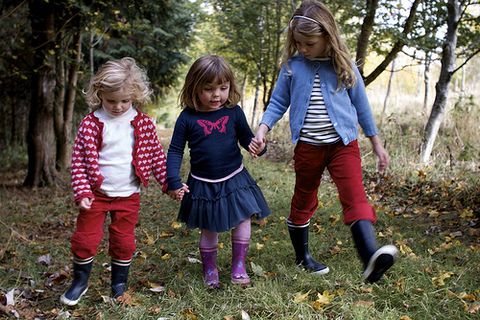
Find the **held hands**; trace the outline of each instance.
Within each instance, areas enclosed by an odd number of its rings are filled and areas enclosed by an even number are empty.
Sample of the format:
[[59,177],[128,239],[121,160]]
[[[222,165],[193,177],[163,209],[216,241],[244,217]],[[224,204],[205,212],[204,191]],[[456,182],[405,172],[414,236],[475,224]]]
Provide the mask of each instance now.
[[264,149],[266,140],[264,136],[263,139],[258,139],[255,137],[254,139],[253,137],[249,145],[249,152],[252,157],[256,158],[260,152],[261,153]]
[[266,141],[265,136],[269,129],[264,123],[260,124],[257,130],[255,138],[253,138],[249,146],[249,151],[252,156],[256,158],[259,153],[262,152],[265,147],[265,143]]
[[182,201],[185,194],[185,193],[189,193],[189,189],[187,185],[183,183],[181,184],[183,184],[182,188],[175,190],[168,190],[167,193],[171,198],[177,201]]

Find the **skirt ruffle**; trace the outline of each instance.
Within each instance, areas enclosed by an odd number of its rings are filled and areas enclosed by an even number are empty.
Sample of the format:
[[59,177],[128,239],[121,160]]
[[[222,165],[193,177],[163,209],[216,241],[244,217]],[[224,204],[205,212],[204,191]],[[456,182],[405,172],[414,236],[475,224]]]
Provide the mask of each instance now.
[[215,183],[210,183],[199,180],[189,176],[187,183],[189,187],[190,193],[186,193],[182,201],[178,217],[179,221],[184,222],[189,229],[206,229],[212,232],[223,232],[231,229],[237,226],[242,222],[255,215],[258,220],[265,218],[271,213],[262,192],[255,181],[244,167],[242,171],[226,181]]

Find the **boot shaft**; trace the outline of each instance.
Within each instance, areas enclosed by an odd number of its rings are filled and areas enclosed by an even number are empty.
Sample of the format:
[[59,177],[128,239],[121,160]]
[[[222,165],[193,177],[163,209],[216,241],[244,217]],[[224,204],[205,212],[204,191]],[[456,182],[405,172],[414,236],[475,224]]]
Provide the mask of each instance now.
[[112,277],[111,282],[112,296],[115,298],[122,296],[125,291],[126,293],[126,286],[131,260],[118,260],[112,259],[111,271]]
[[75,258],[73,259],[74,281],[78,283],[86,284],[88,281],[91,271],[93,263],[93,257],[84,260]]
[[376,239],[374,229],[371,221],[367,220],[358,220],[360,221],[353,222],[350,226],[351,231],[353,239],[359,255],[365,266],[367,265],[371,257],[373,256],[377,249]]

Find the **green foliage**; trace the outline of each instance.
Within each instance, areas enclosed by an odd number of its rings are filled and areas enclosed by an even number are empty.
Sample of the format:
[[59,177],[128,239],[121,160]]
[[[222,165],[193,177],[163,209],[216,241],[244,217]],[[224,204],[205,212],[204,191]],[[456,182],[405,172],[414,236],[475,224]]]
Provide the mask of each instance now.
[[208,1],[214,9],[213,24],[220,38],[215,49],[230,60],[234,68],[241,71],[242,75],[247,77],[249,83],[255,87],[263,89],[263,102],[265,106],[268,102],[279,71],[279,66],[284,40],[284,30],[293,11],[291,2],[285,0],[267,1],[269,0],[254,1],[228,0],[230,1]]
[[178,75],[180,68],[186,61],[186,51],[191,41],[193,33],[192,25],[195,21],[198,9],[191,1],[184,0],[170,1],[165,0],[159,1],[144,0],[140,1],[113,1],[101,2],[92,8],[90,15],[96,17],[91,21],[89,33],[85,38],[98,39],[98,44],[90,43],[94,50],[96,66],[103,64],[106,60],[117,59],[126,56],[130,56],[136,59],[139,63],[147,68],[150,79],[159,92],[164,88],[171,86]]

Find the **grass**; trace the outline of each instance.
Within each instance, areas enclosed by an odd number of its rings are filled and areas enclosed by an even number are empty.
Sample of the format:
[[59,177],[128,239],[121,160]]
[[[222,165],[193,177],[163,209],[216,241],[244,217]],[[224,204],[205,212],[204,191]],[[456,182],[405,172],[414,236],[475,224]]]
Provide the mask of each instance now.
[[[385,126],[384,136],[392,158],[392,164],[386,173],[377,173],[375,160],[367,139],[361,138],[359,142],[363,156],[364,182],[368,197],[377,212],[376,232],[379,245],[394,244],[400,249],[397,263],[378,284],[366,284],[361,277],[362,268],[348,229],[342,222],[342,212],[335,187],[326,173],[319,191],[321,207],[312,219],[310,234],[310,249],[316,259],[329,266],[331,273],[319,276],[305,273],[294,265],[294,253],[289,239],[285,220],[288,215],[294,180],[291,145],[286,124],[280,124],[265,156],[254,160],[246,155],[244,163],[263,191],[272,212],[265,224],[253,224],[247,264],[252,283],[244,287],[230,283],[231,244],[229,232],[220,234],[219,260],[221,289],[208,290],[203,283],[198,246],[199,232],[175,224],[179,204],[162,194],[155,181],[142,194],[140,217],[136,228],[137,248],[128,280],[129,291],[125,301],[114,303],[109,299],[110,278],[107,235],[100,246],[91,275],[89,292],[76,307],[66,307],[60,304],[59,297],[69,286],[72,278],[69,240],[73,232],[77,213],[69,186],[34,189],[20,187],[26,172],[21,166],[2,170],[0,196],[0,305],[5,305],[6,296],[12,293],[16,301],[11,308],[23,319],[249,319],[289,319],[480,319],[480,264],[478,155],[475,131],[464,137],[455,133],[455,122],[443,128],[433,155],[434,162],[426,167],[418,163],[415,147],[420,140],[414,124],[405,125],[390,119]],[[469,159],[459,157],[470,140]],[[466,120],[474,124],[475,118],[471,117]],[[8,316],[0,311],[0,318]]]

